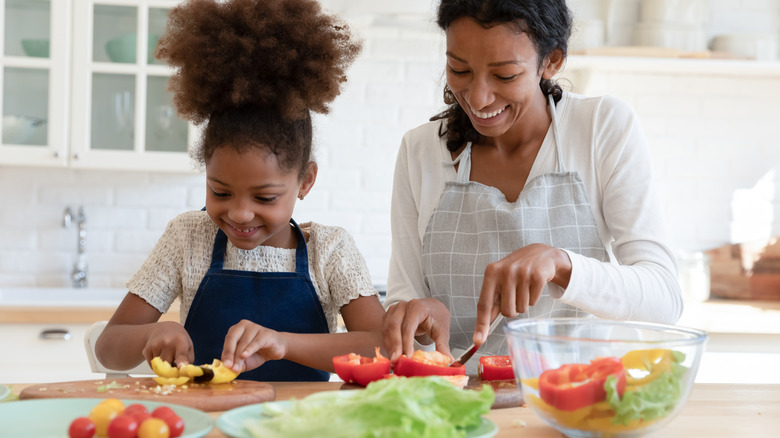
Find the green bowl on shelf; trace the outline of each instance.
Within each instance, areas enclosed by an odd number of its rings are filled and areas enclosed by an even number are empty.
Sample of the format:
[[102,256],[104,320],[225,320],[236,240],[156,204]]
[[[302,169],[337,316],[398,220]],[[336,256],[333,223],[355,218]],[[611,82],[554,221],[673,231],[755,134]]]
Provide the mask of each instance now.
[[48,58],[50,51],[50,41],[47,39],[22,39],[21,44],[24,52],[27,56],[34,57]]
[[[130,33],[111,39],[106,43],[105,48],[107,54],[111,62],[122,63],[136,63],[136,55],[137,37],[135,33]],[[148,63],[154,62],[154,51],[160,36],[150,34],[148,38]]]

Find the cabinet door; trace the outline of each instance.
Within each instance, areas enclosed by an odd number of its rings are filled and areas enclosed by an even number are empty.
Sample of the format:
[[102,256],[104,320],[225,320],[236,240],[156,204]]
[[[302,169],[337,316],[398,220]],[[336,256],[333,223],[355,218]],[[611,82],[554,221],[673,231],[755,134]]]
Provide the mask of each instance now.
[[155,0],[118,1],[114,0],[75,0],[74,17],[74,44],[83,49],[74,54],[72,107],[73,121],[71,166],[81,168],[180,171],[195,171],[187,152],[192,140],[198,132],[188,123],[178,117],[172,103],[172,95],[167,91],[168,79],[172,72],[170,68],[154,58],[153,54],[158,40],[165,30],[167,15],[174,2]]
[[46,166],[66,166],[68,145],[68,98],[71,40],[71,0],[5,0],[0,2],[0,19],[2,23],[2,56],[0,60],[0,88],[2,115],[0,150],[0,165],[8,164]]

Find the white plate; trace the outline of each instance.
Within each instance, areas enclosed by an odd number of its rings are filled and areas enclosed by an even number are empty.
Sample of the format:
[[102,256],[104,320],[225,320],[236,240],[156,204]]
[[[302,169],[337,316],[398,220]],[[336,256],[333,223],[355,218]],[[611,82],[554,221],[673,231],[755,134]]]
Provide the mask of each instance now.
[[[219,416],[216,423],[217,428],[222,432],[232,438],[254,438],[244,427],[245,422],[249,420],[259,421],[262,417],[265,406],[271,405],[283,407],[289,404],[289,401],[276,401],[249,405],[233,409],[226,412]],[[483,417],[481,423],[476,427],[466,429],[466,438],[489,438],[495,436],[498,431],[497,425],[489,419]]]
[[[92,408],[105,399],[97,398],[66,398],[64,399],[39,399],[15,401],[0,403],[0,436],[4,437],[25,438],[51,438],[67,437],[69,425],[75,418],[88,415]],[[205,436],[213,427],[214,421],[209,414],[189,407],[173,404],[139,400],[123,400],[125,406],[136,403],[146,406],[150,411],[159,406],[165,405],[173,409],[184,422],[185,428],[180,438],[197,438]]]
[[4,401],[11,393],[11,392],[10,388],[4,385],[0,385],[0,402]]

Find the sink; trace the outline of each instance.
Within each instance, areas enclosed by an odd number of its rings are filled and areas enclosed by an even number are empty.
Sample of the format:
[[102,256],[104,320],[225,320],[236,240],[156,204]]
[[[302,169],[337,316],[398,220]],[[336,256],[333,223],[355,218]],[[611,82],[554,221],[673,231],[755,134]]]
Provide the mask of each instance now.
[[0,288],[0,307],[76,307],[117,307],[127,293],[127,289],[111,288],[33,288],[19,288]]

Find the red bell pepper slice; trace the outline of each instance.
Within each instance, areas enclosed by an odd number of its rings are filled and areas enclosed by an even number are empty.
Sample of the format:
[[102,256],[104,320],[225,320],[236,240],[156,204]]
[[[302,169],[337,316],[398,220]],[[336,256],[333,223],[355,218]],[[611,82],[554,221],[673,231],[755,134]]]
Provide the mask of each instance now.
[[558,368],[543,372],[539,378],[539,397],[548,404],[560,410],[571,411],[606,400],[606,392],[603,385],[609,375],[615,375],[618,380],[617,386],[618,394],[622,397],[626,384],[626,375],[625,370],[619,358],[610,357],[593,360],[590,364],[566,364]]
[[376,357],[365,357],[352,353],[345,355],[337,356],[332,359],[336,374],[346,383],[355,383],[362,386],[367,386],[370,382],[384,378],[390,371],[391,365],[390,361],[379,353],[378,347],[376,350]]
[[425,352],[417,350],[411,358],[403,355],[399,357],[394,369],[396,375],[408,377],[421,377],[434,375],[443,376],[450,376],[465,375],[465,367],[461,365],[456,367],[449,367],[450,358],[438,352]]
[[483,381],[504,380],[511,380],[515,379],[511,361],[509,355],[500,355],[498,356],[484,356],[480,357],[478,371],[480,377]]

